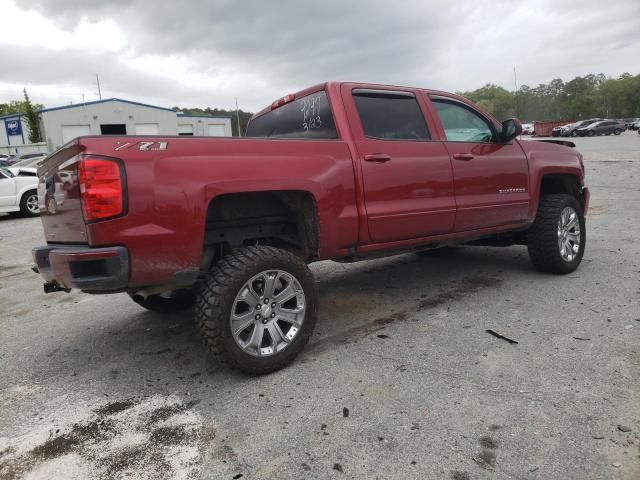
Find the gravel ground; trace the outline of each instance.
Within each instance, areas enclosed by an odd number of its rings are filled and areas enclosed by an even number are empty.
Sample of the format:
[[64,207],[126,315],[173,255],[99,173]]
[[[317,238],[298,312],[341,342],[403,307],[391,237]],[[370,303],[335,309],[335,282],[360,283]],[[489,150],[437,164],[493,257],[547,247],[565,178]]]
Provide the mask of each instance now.
[[[251,378],[230,370],[206,355],[189,318],[177,315],[164,317],[142,310],[125,295],[43,294],[40,279],[28,269],[31,247],[44,244],[40,221],[0,215],[0,479],[144,479],[392,478],[441,479],[640,479],[640,224],[640,135],[629,132],[619,137],[575,138],[585,158],[592,195],[587,248],[581,268],[569,276],[548,276],[533,271],[524,247],[494,248],[468,247],[423,258],[411,254],[348,265],[324,262],[313,266],[321,294],[321,312],[314,340],[292,366],[269,376]],[[490,328],[520,342],[514,345],[485,333]]]

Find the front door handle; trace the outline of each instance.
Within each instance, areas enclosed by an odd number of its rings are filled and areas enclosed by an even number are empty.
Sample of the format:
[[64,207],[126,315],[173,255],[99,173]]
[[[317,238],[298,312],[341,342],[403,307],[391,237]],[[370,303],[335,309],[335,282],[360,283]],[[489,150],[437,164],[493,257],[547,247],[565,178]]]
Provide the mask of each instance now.
[[453,158],[457,160],[468,161],[474,159],[474,155],[467,153],[457,153],[453,155]]
[[379,153],[375,154],[369,154],[364,156],[364,160],[368,162],[383,163],[391,160],[391,156],[387,154]]

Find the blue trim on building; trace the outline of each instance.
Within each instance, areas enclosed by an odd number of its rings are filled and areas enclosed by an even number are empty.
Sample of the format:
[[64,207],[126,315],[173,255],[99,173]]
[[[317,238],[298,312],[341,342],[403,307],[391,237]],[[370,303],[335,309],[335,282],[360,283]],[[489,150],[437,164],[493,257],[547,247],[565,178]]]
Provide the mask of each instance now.
[[223,119],[230,119],[234,118],[230,115],[228,116],[222,115],[206,115],[190,114],[186,114],[179,112],[177,113],[178,117],[198,118],[202,118]]
[[139,102],[131,101],[118,98],[111,98],[107,99],[88,102],[74,104],[57,107],[46,108],[39,111],[39,113],[47,112],[80,107],[99,104],[116,101],[124,103],[129,104],[162,110],[177,113],[175,110],[163,107],[156,106]]

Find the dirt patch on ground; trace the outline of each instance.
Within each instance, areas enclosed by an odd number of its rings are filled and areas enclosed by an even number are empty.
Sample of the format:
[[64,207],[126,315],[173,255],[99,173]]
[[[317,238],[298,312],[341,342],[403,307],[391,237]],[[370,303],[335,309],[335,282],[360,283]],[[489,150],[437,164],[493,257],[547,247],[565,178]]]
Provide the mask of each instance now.
[[[211,428],[204,428],[200,416],[190,409],[198,402],[184,403],[175,397],[154,396],[146,399],[129,398],[112,402],[94,409],[86,420],[50,431],[49,437],[33,446],[29,434],[12,440],[14,445],[0,445],[0,478],[7,480],[16,480],[28,474],[30,478],[49,478],[50,472],[55,471],[56,478],[65,478],[65,471],[58,471],[61,459],[70,474],[75,471],[89,471],[91,479],[109,479],[116,478],[143,479],[198,478],[200,461],[206,443],[210,442],[214,436]],[[43,468],[49,462],[52,468]]]
[[463,280],[462,283],[455,288],[450,288],[442,291],[433,296],[421,300],[417,307],[417,311],[421,311],[437,307],[448,302],[457,300],[486,288],[495,287],[501,284],[502,280],[496,277],[482,276],[475,276]]
[[608,207],[605,205],[593,205],[588,208],[587,216],[595,216],[602,215],[608,212]]
[[353,343],[396,322],[409,320],[413,312],[420,312],[440,306],[449,302],[458,300],[487,288],[497,287],[502,283],[502,279],[495,277],[477,275],[465,279],[460,283],[450,286],[430,297],[423,295],[415,307],[403,311],[395,312],[336,334],[319,339],[307,346],[306,351],[314,351],[323,350],[327,345],[336,344]]

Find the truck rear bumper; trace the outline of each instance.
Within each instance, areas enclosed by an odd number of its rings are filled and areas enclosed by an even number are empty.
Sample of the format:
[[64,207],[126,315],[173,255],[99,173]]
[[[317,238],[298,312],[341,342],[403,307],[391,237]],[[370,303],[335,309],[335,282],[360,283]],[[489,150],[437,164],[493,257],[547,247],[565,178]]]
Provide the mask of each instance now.
[[35,248],[32,252],[37,271],[45,280],[45,292],[73,288],[92,291],[108,291],[121,290],[127,287],[129,275],[129,258],[127,249],[123,247],[93,248],[81,246],[51,245]]

